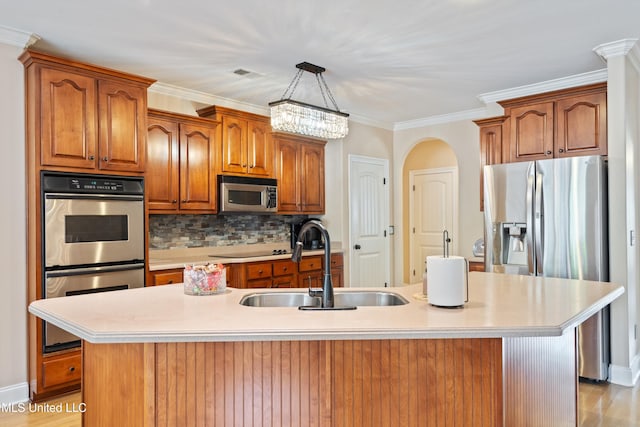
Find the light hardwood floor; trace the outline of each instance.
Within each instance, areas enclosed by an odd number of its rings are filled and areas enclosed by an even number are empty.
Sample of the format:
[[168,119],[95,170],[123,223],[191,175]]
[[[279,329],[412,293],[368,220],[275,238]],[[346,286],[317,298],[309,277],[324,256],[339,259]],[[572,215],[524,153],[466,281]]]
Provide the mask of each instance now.
[[[579,386],[579,400],[580,410],[579,419],[581,427],[640,427],[640,382],[633,388],[626,387],[609,384],[594,384],[581,382]],[[40,404],[26,404],[22,407],[16,406],[11,412],[4,408],[0,413],[0,427],[11,427],[33,426],[42,427],[81,427],[81,397],[80,393],[74,393]]]

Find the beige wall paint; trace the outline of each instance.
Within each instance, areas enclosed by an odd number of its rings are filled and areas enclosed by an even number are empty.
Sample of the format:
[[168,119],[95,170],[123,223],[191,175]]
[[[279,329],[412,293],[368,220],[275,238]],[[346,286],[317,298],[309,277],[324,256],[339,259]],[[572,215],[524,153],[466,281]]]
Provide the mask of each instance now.
[[410,206],[409,176],[411,171],[448,167],[457,167],[457,161],[456,154],[446,142],[438,139],[431,139],[420,142],[414,146],[408,154],[403,166],[402,177],[402,215],[404,225],[402,229],[403,241],[403,276],[403,281],[408,284],[410,280],[410,246],[409,221],[410,217],[409,204]]
[[[479,134],[477,126],[472,121],[460,121],[450,123],[428,126],[412,129],[395,131],[393,146],[394,194],[403,194],[403,167],[415,146],[426,140],[439,140],[445,142],[454,152],[458,162],[459,184],[459,214],[457,254],[472,259],[472,245],[475,240],[483,237],[484,233],[482,213],[479,209]],[[408,257],[403,241],[403,233],[397,233],[395,237],[395,247],[402,250],[402,254],[397,254],[394,262],[395,280],[397,284],[405,283],[404,278],[404,259]],[[402,213],[404,209],[400,200],[395,199],[394,210],[395,225],[397,230],[403,230],[406,219]]]
[[[23,399],[28,398],[27,381],[27,353],[26,326],[27,322],[26,269],[26,205],[24,111],[24,81],[22,64],[17,60],[23,49],[0,43],[0,112],[2,123],[2,156],[0,156],[0,180],[8,185],[2,187],[4,204],[0,212],[0,222],[3,228],[3,243],[0,247],[0,270],[4,273],[0,285],[0,353],[0,401],[4,399],[2,391],[10,388],[21,393]],[[16,395],[7,391],[6,396]]]

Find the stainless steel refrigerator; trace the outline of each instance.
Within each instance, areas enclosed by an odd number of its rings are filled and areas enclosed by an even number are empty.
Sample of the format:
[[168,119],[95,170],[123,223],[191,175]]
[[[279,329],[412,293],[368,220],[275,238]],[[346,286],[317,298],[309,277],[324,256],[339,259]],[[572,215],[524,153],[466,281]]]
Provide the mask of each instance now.
[[[484,166],[485,271],[492,272],[603,281],[608,281],[607,168],[606,160],[598,155]],[[580,377],[601,381],[608,378],[609,352],[609,315],[608,308],[591,317],[578,328],[578,368]]]

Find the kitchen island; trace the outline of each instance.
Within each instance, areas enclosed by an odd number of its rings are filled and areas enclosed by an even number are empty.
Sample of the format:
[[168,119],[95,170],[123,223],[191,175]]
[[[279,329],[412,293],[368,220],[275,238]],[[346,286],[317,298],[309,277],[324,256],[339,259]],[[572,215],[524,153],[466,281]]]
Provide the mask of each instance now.
[[200,297],[183,295],[181,284],[36,301],[30,305],[29,312],[83,338],[83,420],[86,425],[272,425],[463,425],[486,426],[537,425],[577,425],[576,327],[623,293],[622,286],[605,283],[470,272],[469,301],[462,310],[432,307],[420,297],[421,285],[386,289],[405,297],[409,304],[385,307],[360,307],[352,311],[301,311],[294,307],[249,307],[238,304],[242,297],[255,291],[229,288],[225,294]]

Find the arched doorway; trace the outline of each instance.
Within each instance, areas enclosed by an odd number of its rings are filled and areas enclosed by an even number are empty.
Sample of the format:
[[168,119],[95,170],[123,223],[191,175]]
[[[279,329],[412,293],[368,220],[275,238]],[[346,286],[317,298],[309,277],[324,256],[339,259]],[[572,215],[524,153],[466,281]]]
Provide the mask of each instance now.
[[424,264],[424,258],[426,254],[439,253],[442,229],[446,226],[454,241],[451,254],[455,253],[458,224],[458,162],[455,153],[447,143],[438,139],[427,139],[416,144],[406,157],[403,167],[403,255],[403,283],[415,283],[421,281]]

